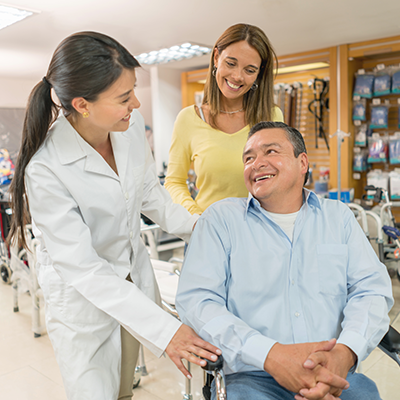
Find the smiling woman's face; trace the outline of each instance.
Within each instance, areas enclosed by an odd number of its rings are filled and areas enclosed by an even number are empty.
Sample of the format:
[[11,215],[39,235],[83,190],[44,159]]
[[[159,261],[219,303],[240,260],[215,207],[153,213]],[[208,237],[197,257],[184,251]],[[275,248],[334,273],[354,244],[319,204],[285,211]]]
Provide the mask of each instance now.
[[259,73],[262,60],[257,50],[245,41],[241,41],[232,44],[226,48],[220,53],[215,48],[214,59],[214,64],[217,68],[215,76],[218,86],[223,96],[228,99],[237,99],[249,91],[251,87],[256,80]]
[[88,102],[88,109],[89,115],[87,122],[91,123],[99,129],[106,132],[115,131],[124,131],[128,129],[130,116],[132,110],[140,107],[140,103],[136,97],[134,91],[136,80],[135,70],[124,69],[119,77],[113,85],[105,91],[99,95],[97,100],[93,102]]

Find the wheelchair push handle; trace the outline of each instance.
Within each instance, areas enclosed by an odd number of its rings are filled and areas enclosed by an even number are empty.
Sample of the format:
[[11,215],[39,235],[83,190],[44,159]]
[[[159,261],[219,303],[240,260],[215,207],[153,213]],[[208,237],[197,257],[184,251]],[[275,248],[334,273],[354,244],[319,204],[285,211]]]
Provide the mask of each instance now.
[[216,371],[222,369],[223,365],[223,358],[221,354],[216,361],[211,361],[207,359],[203,358],[207,363],[205,366],[202,366],[203,369],[207,371]]

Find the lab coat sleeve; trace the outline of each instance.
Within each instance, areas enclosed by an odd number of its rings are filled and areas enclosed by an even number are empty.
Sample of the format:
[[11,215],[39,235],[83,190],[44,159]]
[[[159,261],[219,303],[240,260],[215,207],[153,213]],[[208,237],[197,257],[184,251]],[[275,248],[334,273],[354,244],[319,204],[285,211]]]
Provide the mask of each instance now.
[[160,356],[181,324],[174,318],[164,311],[149,298],[135,285],[118,276],[109,262],[99,256],[92,245],[92,235],[90,229],[85,223],[76,202],[54,172],[41,162],[31,162],[27,168],[25,178],[30,210],[34,223],[40,231],[48,254],[50,258],[49,262],[65,282],[73,287],[83,296],[98,308],[127,328],[130,333],[152,351],[155,355]]
[[169,193],[164,187],[160,185],[159,180],[157,176],[155,164],[150,148],[145,139],[146,163],[142,207],[141,212],[148,217],[154,222],[158,224],[164,231],[177,236],[188,242],[195,223],[199,217],[197,214],[191,215],[182,205],[173,203],[172,199]]
[[[188,173],[191,163],[191,158],[190,139],[193,133],[194,132],[187,132],[196,128],[190,124],[182,113],[180,113],[177,118],[173,130],[171,146],[169,152],[168,172],[165,181],[165,186],[169,192],[174,202],[183,206],[192,214],[196,213],[201,214],[202,210],[191,196],[187,185]],[[182,112],[185,113],[186,109]]]
[[225,363],[224,369],[228,373],[234,373],[239,371],[245,366],[251,365],[256,369],[263,370],[265,360],[270,350],[276,341],[261,334],[232,313],[226,306],[227,302],[230,273],[229,261],[230,247],[229,235],[226,228],[222,224],[214,225],[208,209],[198,221],[186,254],[177,292],[177,308],[182,321],[193,328],[204,340],[208,341],[221,349]]
[[378,344],[388,329],[389,325],[388,312],[393,305],[393,301],[390,278],[386,268],[378,259],[373,249],[351,211],[345,205],[345,225],[346,239],[349,251],[347,281],[348,298],[343,313],[342,329],[337,342],[346,345],[353,350],[358,357],[358,363],[365,359]]

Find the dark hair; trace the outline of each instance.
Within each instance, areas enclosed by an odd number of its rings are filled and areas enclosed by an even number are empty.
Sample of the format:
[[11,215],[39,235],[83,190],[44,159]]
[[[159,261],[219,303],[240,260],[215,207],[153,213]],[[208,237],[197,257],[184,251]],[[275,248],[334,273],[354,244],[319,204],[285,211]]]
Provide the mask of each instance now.
[[[43,144],[50,126],[55,122],[61,108],[66,115],[76,112],[71,103],[74,98],[82,97],[91,102],[96,101],[99,95],[110,87],[120,76],[124,69],[133,69],[140,66],[136,59],[120,44],[112,38],[103,34],[95,32],[79,32],[68,37],[61,42],[53,54],[46,76],[34,87],[29,98],[24,120],[21,146],[16,164],[14,177],[10,189],[12,200],[13,217],[8,238],[9,241],[17,239],[19,245],[26,247],[24,231],[25,224],[29,221],[29,208],[25,188],[25,169],[33,156]],[[51,95],[52,87],[60,102],[61,107],[53,102]]]
[[218,49],[219,54],[229,46],[240,41],[245,41],[258,52],[262,60],[260,70],[257,78],[255,82],[258,86],[258,90],[249,90],[244,96],[244,105],[246,122],[251,126],[255,125],[258,121],[272,120],[272,110],[274,106],[273,96],[274,64],[278,67],[278,61],[273,48],[269,40],[263,31],[259,28],[255,26],[247,24],[237,24],[228,28],[220,37],[216,42],[213,49],[205,86],[203,104],[208,104],[210,111],[210,125],[217,129],[215,120],[220,111],[220,91],[216,79],[213,74],[215,49]]
[[[305,143],[302,135],[297,129],[293,128],[282,122],[278,122],[262,121],[253,126],[250,130],[247,140],[257,132],[261,130],[268,129],[282,129],[285,133],[287,138],[293,146],[294,154],[295,158],[298,158],[299,155],[303,153],[307,154]],[[309,169],[308,167],[305,177],[304,184],[307,182],[309,174]]]

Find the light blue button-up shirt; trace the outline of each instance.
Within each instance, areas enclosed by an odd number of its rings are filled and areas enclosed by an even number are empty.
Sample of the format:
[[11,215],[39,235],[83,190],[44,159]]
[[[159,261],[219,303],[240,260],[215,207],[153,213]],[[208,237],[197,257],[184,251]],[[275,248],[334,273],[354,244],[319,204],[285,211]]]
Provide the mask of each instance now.
[[223,352],[226,373],[261,370],[270,349],[277,342],[285,344],[320,341],[335,338],[352,349],[361,361],[374,349],[388,329],[388,312],[393,304],[391,284],[386,268],[378,259],[350,209],[341,202],[317,198],[313,192],[304,189],[305,200],[296,219],[292,241],[250,194],[248,199],[231,198],[219,201],[205,211],[197,223],[185,259],[177,295],[177,308],[182,321],[195,329],[201,337],[219,347]]

